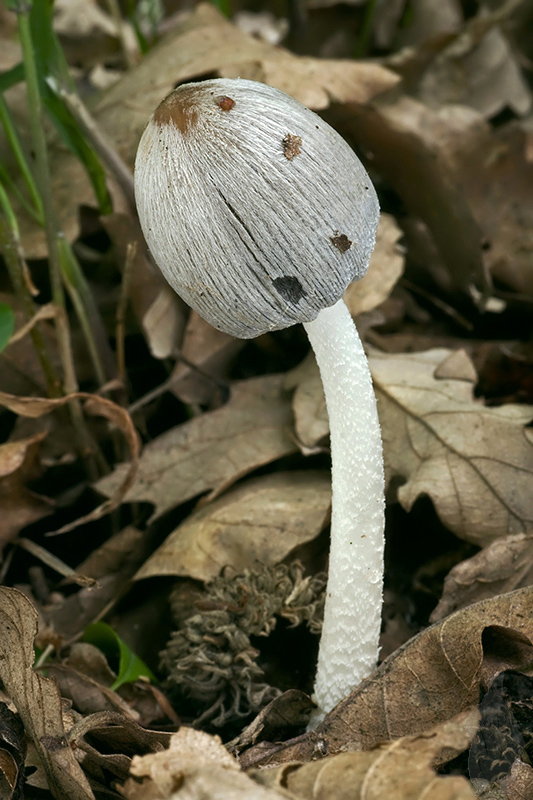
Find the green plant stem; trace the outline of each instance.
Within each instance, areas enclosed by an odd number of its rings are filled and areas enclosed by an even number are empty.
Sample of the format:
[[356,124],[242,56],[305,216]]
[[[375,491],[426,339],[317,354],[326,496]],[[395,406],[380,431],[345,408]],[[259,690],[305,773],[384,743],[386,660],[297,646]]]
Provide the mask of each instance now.
[[107,378],[93,330],[95,317],[99,317],[92,294],[78,262],[67,240],[61,235],[58,239],[58,246],[63,278],[76,312],[90,355],[98,382],[101,386],[106,383]]
[[[0,216],[0,250],[2,251],[11,282],[22,311],[26,320],[30,320],[36,312],[35,305],[27,283],[24,279],[25,264],[22,249],[17,221],[4,188],[0,183],[0,206],[3,212]],[[48,395],[52,397],[60,396],[60,383],[52,362],[45,340],[38,326],[34,326],[30,334],[45,377]]]
[[368,2],[362,25],[356,44],[354,51],[354,58],[362,58],[367,54],[371,35],[377,9],[377,0],[368,0]]
[[[43,124],[43,111],[30,28],[28,10],[20,10],[17,15],[19,34],[25,70],[30,127],[35,158],[36,179],[43,206],[52,299],[57,308],[55,324],[63,373],[63,389],[66,394],[75,393],[78,388],[71,345],[71,341],[62,282],[57,232],[58,228],[53,204],[47,147]],[[99,471],[94,460],[98,453],[98,449],[87,427],[79,401],[73,399],[69,404],[69,409],[77,442],[78,450],[84,459],[88,475],[93,480],[98,477]]]
[[0,93],[0,119],[5,133],[30,194],[34,207],[30,212],[35,217],[41,226],[44,222],[44,214],[42,200],[22,147],[7,105],[1,92]]

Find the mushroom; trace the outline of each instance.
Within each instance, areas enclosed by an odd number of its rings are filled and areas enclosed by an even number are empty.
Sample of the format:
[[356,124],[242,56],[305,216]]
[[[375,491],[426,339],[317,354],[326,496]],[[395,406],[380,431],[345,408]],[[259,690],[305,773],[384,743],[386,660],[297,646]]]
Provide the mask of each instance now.
[[215,79],[179,86],[163,100],[150,118],[139,145],[135,167],[135,193],[140,222],[150,251],[167,281],[184,300],[217,329],[247,339],[303,321],[322,376],[330,424],[332,469],[332,513],[328,584],[314,695],[318,707],[315,722],[329,711],[373,670],[377,663],[382,600],[384,529],[384,486],[381,438],[371,377],[363,347],[342,296],[348,284],[367,272],[380,211],[375,190],[362,164],[343,138],[318,116],[285,93],[263,84],[246,80]]

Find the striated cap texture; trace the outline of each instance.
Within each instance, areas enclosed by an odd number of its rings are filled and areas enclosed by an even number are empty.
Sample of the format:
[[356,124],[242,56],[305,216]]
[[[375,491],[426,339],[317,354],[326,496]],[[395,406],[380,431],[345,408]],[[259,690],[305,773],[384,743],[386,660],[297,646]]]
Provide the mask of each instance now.
[[165,98],[152,116],[142,136],[135,163],[135,195],[142,228],[153,257],[169,283],[184,300],[215,327],[240,338],[250,338],[266,332],[315,319],[320,310],[339,301],[349,283],[365,274],[373,247],[379,214],[377,195],[364,168],[348,144],[318,116],[285,93],[263,84],[246,80],[217,79],[182,85]]

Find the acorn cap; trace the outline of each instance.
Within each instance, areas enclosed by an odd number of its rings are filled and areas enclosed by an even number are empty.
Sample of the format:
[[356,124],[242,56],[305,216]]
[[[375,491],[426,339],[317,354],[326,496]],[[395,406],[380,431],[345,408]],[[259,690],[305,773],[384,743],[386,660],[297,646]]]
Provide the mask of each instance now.
[[264,84],[246,80],[216,79],[179,86],[164,99],[147,124],[138,149],[135,167],[135,195],[142,228],[153,257],[169,283],[186,302],[216,328],[241,338],[251,338],[266,332],[315,319],[321,309],[337,303],[349,283],[365,274],[374,244],[379,214],[378,199],[367,173],[347,142],[317,115],[286,94]]

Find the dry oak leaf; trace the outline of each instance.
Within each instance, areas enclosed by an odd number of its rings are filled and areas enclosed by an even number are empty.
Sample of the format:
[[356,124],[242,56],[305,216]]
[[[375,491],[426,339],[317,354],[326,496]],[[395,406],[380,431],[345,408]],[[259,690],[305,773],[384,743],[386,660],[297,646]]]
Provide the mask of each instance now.
[[473,800],[475,795],[469,782],[461,776],[441,776],[436,774],[432,766],[442,753],[446,752],[445,761],[465,750],[470,744],[478,728],[479,714],[478,709],[471,709],[418,735],[404,737],[368,751],[348,752],[300,765],[294,763],[275,769],[250,771],[251,776],[262,784],[276,788],[281,785],[296,800],[381,800],[388,797],[398,800]]
[[331,501],[331,484],[329,472],[298,471],[268,475],[248,481],[190,515],[166,540],[141,568],[135,577],[139,579],[163,575],[184,576],[207,581],[217,576],[226,565],[230,565],[238,572],[251,567],[257,561],[272,565],[280,563],[295,548],[315,538],[329,521]]
[[123,497],[134,482],[137,471],[140,447],[140,440],[130,416],[126,410],[109,400],[90,393],[78,392],[59,398],[22,397],[0,392],[0,405],[23,417],[38,418],[52,412],[73,400],[85,400],[85,411],[103,416],[123,433],[129,447],[131,458],[130,464],[126,465],[122,473],[122,479],[117,483],[113,492],[107,500],[88,514],[64,526],[54,533],[65,533],[81,525],[101,518],[119,505]]
[[[459,537],[482,547],[503,535],[533,532],[533,493],[531,487],[533,472],[533,430],[527,426],[533,417],[533,407],[524,405],[485,406],[473,396],[475,371],[466,353],[441,349],[409,354],[386,354],[371,348],[369,359],[377,400],[383,439],[386,476],[389,484],[392,479],[404,481],[398,490],[398,500],[409,511],[419,496],[426,495],[431,498],[443,523]],[[293,401],[296,431],[299,438],[311,446],[315,432],[325,434],[327,421],[322,389],[314,362],[310,359],[295,370],[297,387]]]
[[[156,516],[198,495],[212,489],[211,498],[254,469],[296,451],[296,446],[287,433],[292,423],[290,404],[283,391],[283,376],[271,375],[239,382],[233,385],[230,400],[224,407],[202,415],[171,429],[148,444],[142,453],[137,479],[125,498],[129,501],[153,503]],[[126,467],[120,464],[115,471],[98,482],[95,487],[104,494],[112,495],[123,480]]]
[[94,796],[87,780],[65,736],[60,695],[56,682],[34,671],[34,638],[37,632],[37,613],[28,599],[17,590],[0,586],[0,677],[6,690],[16,707],[26,732],[36,749],[46,774],[50,790],[57,800],[94,800]]
[[405,481],[398,491],[399,502],[408,511],[420,496],[429,495],[443,523],[458,536],[481,547],[503,535],[533,531],[533,493],[531,487],[533,472],[533,430],[527,427],[533,416],[533,406],[514,405],[487,408],[473,397],[473,387],[461,367],[458,379],[435,377],[453,353],[442,348],[421,353],[389,356],[372,349],[370,361],[383,435],[387,479],[399,478]]
[[282,792],[260,786],[242,772],[237,761],[226,751],[219,737],[182,726],[178,732],[172,735],[169,748],[163,752],[133,757],[130,773],[137,778],[142,778],[142,784],[130,778],[122,788],[122,792],[128,800],[210,800],[281,800],[289,795]]
[[533,584],[533,534],[516,534],[499,538],[472,557],[456,565],[445,578],[441,599],[431,615],[430,621],[435,622],[455,611],[472,603],[525,586]]
[[[228,66],[245,78],[244,67],[265,67],[264,81],[292,93],[300,101],[317,109],[328,107],[332,99],[338,102],[354,101],[363,102],[398,83],[398,75],[377,64],[349,61],[303,59],[245,33],[234,25],[210,4],[202,3],[189,14],[143,58],[137,66],[129,71],[93,105],[92,112],[96,121],[126,163],[133,165],[138,142],[150,115],[160,102],[178,83],[204,76],[221,75]],[[79,235],[78,209],[80,205],[96,206],[94,195],[85,171],[77,158],[55,140],[51,149],[51,171],[61,228],[70,241]],[[22,209],[16,208],[27,258],[45,257],[46,249],[43,232]],[[112,180],[109,189],[116,197],[118,189]]]
[[264,742],[241,755],[242,766],[274,766],[296,760],[305,761],[350,750],[367,750],[378,744],[405,736],[417,735],[478,703],[481,682],[508,668],[523,670],[533,659],[533,586],[471,605],[418,634],[392,654],[347,697],[332,710],[315,730],[282,744],[273,744],[266,749]]

